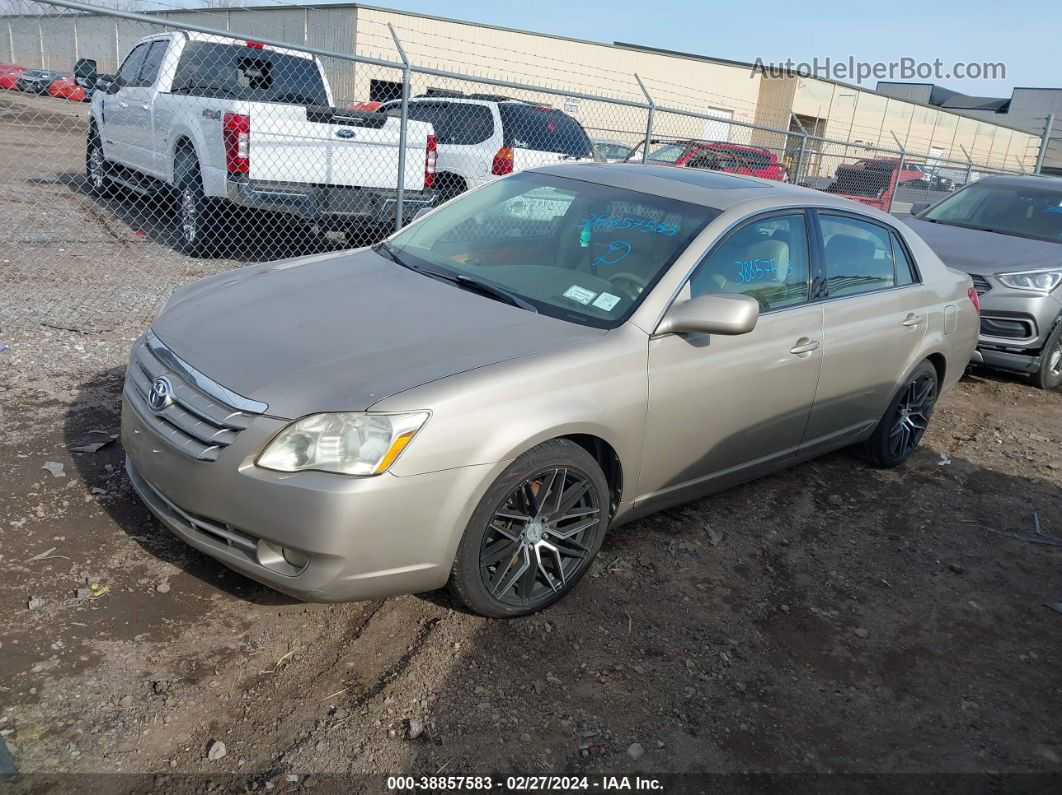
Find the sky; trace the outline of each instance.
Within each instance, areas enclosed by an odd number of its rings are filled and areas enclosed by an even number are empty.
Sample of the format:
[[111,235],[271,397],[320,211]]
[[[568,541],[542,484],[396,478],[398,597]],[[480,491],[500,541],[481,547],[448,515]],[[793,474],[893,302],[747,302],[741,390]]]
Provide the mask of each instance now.
[[[747,62],[782,63],[791,58],[795,62],[810,62],[811,58],[889,63],[906,57],[927,63],[939,58],[946,73],[957,63],[1004,63],[1005,79],[915,79],[911,82],[934,82],[969,95],[1008,96],[1013,86],[1062,87],[1062,70],[1059,66],[1059,46],[1062,41],[1062,5],[1056,0],[1024,0],[1020,3],[945,0],[941,2],[898,0],[880,3],[826,1],[800,4],[791,0],[759,0],[754,3],[723,3],[701,0],[523,0],[431,0],[376,0],[372,5],[602,42],[620,41]],[[877,81],[871,77],[860,84],[873,88]],[[861,82],[844,77],[843,82]]]

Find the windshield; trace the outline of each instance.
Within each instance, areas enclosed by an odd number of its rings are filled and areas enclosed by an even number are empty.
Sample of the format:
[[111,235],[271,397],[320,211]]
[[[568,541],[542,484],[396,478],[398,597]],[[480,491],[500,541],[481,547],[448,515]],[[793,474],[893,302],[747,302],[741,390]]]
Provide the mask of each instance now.
[[674,164],[681,158],[686,151],[686,146],[677,144],[667,144],[651,152],[648,159],[651,161],[662,162]]
[[456,276],[466,276],[501,289],[529,303],[542,314],[601,328],[613,328],[624,322],[698,232],[720,211],[661,197],[581,181],[528,172],[501,179],[450,202],[431,215],[395,235],[386,243],[389,253],[404,264]]
[[949,225],[974,228],[992,232],[1054,242],[1062,242],[1062,190],[1046,185],[1038,185],[1034,178],[1021,186],[987,183],[974,183],[940,202],[918,218]]

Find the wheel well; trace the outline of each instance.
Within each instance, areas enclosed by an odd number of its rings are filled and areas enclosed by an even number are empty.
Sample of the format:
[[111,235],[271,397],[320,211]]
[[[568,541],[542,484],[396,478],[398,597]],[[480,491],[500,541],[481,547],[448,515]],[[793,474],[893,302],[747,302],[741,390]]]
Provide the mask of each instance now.
[[583,448],[597,461],[603,472],[609,487],[610,505],[610,515],[614,514],[619,504],[622,492],[622,467],[618,456],[615,450],[609,443],[597,436],[585,434],[573,434],[561,438],[571,441]]
[[459,192],[464,192],[467,188],[467,182],[460,176],[450,172],[441,172],[436,175],[436,183],[438,187],[452,187],[459,190]]
[[942,353],[933,353],[928,356],[927,359],[934,367],[937,373],[938,385],[938,390],[943,385],[946,372],[946,360]]

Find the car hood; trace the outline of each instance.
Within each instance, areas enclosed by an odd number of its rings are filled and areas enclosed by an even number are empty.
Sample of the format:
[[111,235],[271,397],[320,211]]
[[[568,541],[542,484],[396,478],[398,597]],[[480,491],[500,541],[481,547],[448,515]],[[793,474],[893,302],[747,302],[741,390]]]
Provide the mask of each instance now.
[[1062,244],[930,222],[910,218],[903,221],[927,243],[946,265],[971,273],[988,275],[1000,272],[1046,267],[1057,267],[1062,261]]
[[177,290],[152,327],[157,336],[181,358],[207,376],[243,396],[266,403],[270,415],[289,419],[320,411],[363,410],[391,395],[450,375],[601,336],[606,332],[523,310],[411,271],[367,249],[252,266],[210,277]]

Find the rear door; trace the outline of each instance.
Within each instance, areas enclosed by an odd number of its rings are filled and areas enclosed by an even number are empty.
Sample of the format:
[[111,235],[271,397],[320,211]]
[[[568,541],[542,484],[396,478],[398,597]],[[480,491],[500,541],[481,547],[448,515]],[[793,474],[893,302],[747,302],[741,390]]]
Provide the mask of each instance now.
[[819,386],[802,448],[832,447],[861,435],[879,422],[903,377],[913,366],[928,325],[924,292],[906,248],[891,228],[860,215],[821,210],[813,214],[817,221],[816,239],[819,245],[819,278],[824,282],[823,357]]

